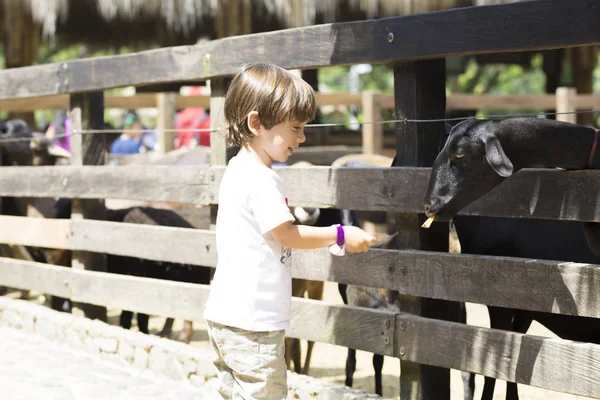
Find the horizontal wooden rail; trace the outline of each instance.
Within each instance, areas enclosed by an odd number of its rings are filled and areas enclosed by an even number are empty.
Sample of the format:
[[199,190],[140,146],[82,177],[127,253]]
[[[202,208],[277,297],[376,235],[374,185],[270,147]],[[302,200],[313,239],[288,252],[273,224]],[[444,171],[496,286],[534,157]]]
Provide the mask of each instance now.
[[95,167],[89,166],[70,166],[66,167],[0,167],[0,195],[23,197],[57,197],[90,199],[97,198],[119,198],[123,199],[191,203],[208,203],[208,168],[203,167],[129,166],[116,167],[112,166]]
[[[1,167],[0,172],[0,196],[35,197],[107,198],[184,203],[207,205],[218,203],[218,190],[224,167],[171,167],[161,166],[85,167]],[[286,167],[277,169],[284,182],[286,193],[292,206],[329,207],[358,210],[421,213],[430,172],[430,168],[377,168]],[[561,171],[548,169],[520,171],[464,210],[461,214],[503,217],[575,220],[600,222],[600,211],[595,201],[600,195],[600,172],[593,170]]]
[[[600,276],[600,268],[596,265],[566,262],[428,252],[412,250],[383,250],[375,249],[368,253],[350,255],[343,258],[332,257],[326,250],[294,251],[294,277],[299,278],[390,289],[409,295],[552,313],[600,318],[600,294],[596,289]],[[215,234],[213,231],[86,220],[46,220],[45,229],[71,230],[69,237],[52,242],[37,234],[28,239],[6,241],[0,235],[0,243],[22,244],[107,253],[124,256],[212,267],[217,265]],[[10,228],[15,237],[24,238],[24,232],[32,230],[25,225],[30,218],[0,217],[0,224],[13,221]]]
[[[465,94],[455,93],[447,96],[447,109],[495,109],[512,110],[535,109],[556,109],[556,96],[552,94],[528,94],[506,95]],[[69,109],[69,95],[55,95],[41,97],[22,99],[0,100],[0,111],[32,111],[40,109]],[[106,95],[104,104],[105,108],[120,108],[124,109],[153,108],[157,107],[156,94],[142,93],[131,96]],[[325,94],[316,93],[316,102],[318,106],[332,105],[337,106],[341,105],[363,107],[363,101],[362,94],[340,93]],[[176,108],[193,106],[209,108],[210,96],[188,96],[176,95]],[[594,94],[580,94],[575,97],[575,109],[600,109],[600,95]],[[382,108],[394,108],[394,95],[374,94],[375,101]]]
[[[286,332],[289,336],[333,344],[396,357],[402,360],[464,370],[501,379],[584,396],[599,397],[600,387],[596,384],[600,379],[600,345],[582,343],[470,326],[409,315],[341,305],[333,305],[306,299],[293,299],[291,327]],[[203,310],[209,291],[208,286],[79,270],[0,258],[0,284],[43,291],[47,293],[68,297],[76,301],[146,313],[199,321],[203,320]]]
[[[600,9],[600,0],[590,0],[583,2],[557,2],[535,1],[476,7],[471,7],[366,21],[318,25],[309,27],[225,38],[198,45],[166,48],[124,55],[93,58],[0,71],[0,99],[33,97],[76,92],[95,91],[124,86],[207,79],[234,74],[242,64],[260,60],[277,64],[285,68],[308,68],[361,63],[382,63],[447,57],[451,55],[534,50],[600,44],[600,28],[595,10]],[[290,57],[287,49],[293,49],[295,57]],[[586,29],[573,29],[575,25]]]
[[29,246],[52,248],[67,249],[70,247],[71,227],[71,220],[62,220],[19,217],[0,215],[0,243],[15,245],[14,244]]
[[404,360],[467,371],[500,379],[557,391],[595,398],[600,397],[600,387],[597,380],[600,376],[600,346],[596,344],[583,343],[483,328],[407,315],[397,315],[396,320],[395,356]]
[[[468,94],[455,93],[447,96],[447,101],[446,105],[448,109],[495,109],[512,110],[535,109],[556,109],[556,96],[552,94],[526,94],[504,95]],[[69,109],[69,95],[55,95],[49,96],[21,99],[0,100],[0,111],[34,111],[40,109]],[[109,108],[134,109],[141,108],[157,108],[156,94],[146,93],[141,93],[130,96],[109,95],[105,96],[104,107]],[[328,94],[316,93],[316,102],[318,106],[364,106],[362,94],[342,93],[334,93]],[[210,108],[210,96],[189,96],[177,95],[175,102],[177,109],[192,106]],[[600,95],[594,94],[577,94],[575,98],[575,109],[600,109]],[[374,98],[380,108],[394,108],[394,95],[375,94]]]

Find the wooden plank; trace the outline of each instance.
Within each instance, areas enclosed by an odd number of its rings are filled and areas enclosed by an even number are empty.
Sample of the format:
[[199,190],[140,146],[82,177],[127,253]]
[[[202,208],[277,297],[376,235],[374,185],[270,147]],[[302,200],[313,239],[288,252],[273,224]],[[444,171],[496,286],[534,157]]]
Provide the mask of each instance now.
[[[366,21],[330,24],[226,38],[192,46],[173,47],[116,56],[85,59],[2,71],[0,75],[0,99],[17,98],[96,90],[118,87],[190,80],[199,80],[234,74],[239,65],[259,59],[289,68],[307,69],[333,65],[364,63],[387,63],[402,60],[414,60],[446,57],[451,55],[534,50],[596,44],[600,42],[600,28],[596,13],[589,10],[600,8],[600,0],[589,0],[585,2],[557,2],[533,1],[478,7],[469,7]],[[294,48],[294,57],[281,50]],[[575,25],[586,29],[573,29]]]
[[317,106],[332,105],[358,106],[362,106],[362,98],[361,94],[357,93],[315,93],[315,99]]
[[340,305],[333,305],[313,300],[292,298],[292,317],[289,328],[285,330],[287,336],[343,346],[355,349],[360,349],[379,354],[390,356],[394,354],[393,344],[394,340],[394,313],[387,311]]
[[[31,111],[47,109],[69,109],[69,95],[52,95],[54,96],[35,97],[20,99],[0,100],[0,111]],[[123,109],[156,108],[156,98],[154,94],[150,93],[138,93],[132,96],[109,95],[105,96],[105,108],[110,109],[114,108]],[[191,106],[209,108],[210,101],[208,96],[190,96],[176,95],[175,102],[177,108],[183,108]]]
[[97,198],[116,198],[136,200],[195,203],[209,203],[208,198],[203,199],[207,192],[208,187],[205,183],[206,177],[201,172],[207,171],[207,167],[179,167],[175,168],[164,166],[110,166],[94,167],[86,166],[78,167],[71,166],[67,167],[6,167],[0,168],[0,194],[21,197],[59,197],[92,199]]
[[[355,254],[342,258],[333,257],[326,250],[296,251],[294,258],[294,278],[327,281],[396,290],[409,295],[455,301],[466,301],[496,306],[587,317],[600,318],[600,296],[595,289],[600,273],[599,266],[567,262],[452,254],[409,250],[397,251],[376,249],[364,254]],[[0,222],[12,221],[10,243],[98,252],[155,260],[216,267],[216,244],[214,231],[142,225],[90,220],[70,221],[1,217]],[[72,226],[70,240],[45,238],[26,223],[42,227],[44,233],[51,229],[60,232],[56,237],[69,235],[69,226]]]
[[482,95],[460,94],[456,93],[447,97],[447,108],[459,110],[464,109],[480,110],[485,109],[518,110],[548,110],[555,109],[556,105],[555,95],[549,94],[530,94],[508,95]]
[[600,109],[600,96],[596,94],[579,94],[576,98],[576,107],[578,110],[585,109],[597,110]]
[[362,152],[366,154],[382,154],[383,150],[383,125],[380,123],[381,119],[381,111],[375,99],[376,95],[376,91],[364,91],[362,95],[362,102],[364,122],[365,122],[362,127]]
[[[23,197],[109,198],[197,204],[216,204],[218,200],[218,188],[224,169],[219,167],[120,166],[84,167],[5,167],[0,169],[0,195]],[[370,211],[389,211],[413,213],[421,212],[430,172],[430,168],[331,168],[327,167],[289,168],[276,168],[282,178],[291,205],[343,208]],[[600,192],[600,172],[591,170],[565,171],[546,169],[521,170],[464,210],[461,214],[519,218],[558,219],[600,222],[600,210],[596,205],[596,194]]]
[[175,149],[175,142],[176,134],[174,130],[175,126],[176,109],[175,98],[176,97],[175,93],[158,93],[156,96],[156,107],[158,111],[157,124],[156,128],[158,132],[158,141],[159,151],[162,153],[168,153]]
[[226,129],[226,123],[224,114],[224,110],[226,87],[226,83],[224,79],[211,79],[211,98],[210,102],[211,116],[210,124],[211,132],[210,136],[211,146],[211,165],[219,166],[223,166],[227,164],[226,153],[226,138],[227,134]]
[[52,248],[69,248],[70,224],[70,220],[58,220],[39,218],[33,218],[9,216],[0,216],[0,243]]
[[574,124],[577,123],[577,115],[573,113],[576,111],[576,98],[577,92],[576,88],[568,87],[559,87],[556,91],[556,112],[561,114],[556,114],[556,120],[572,123]]
[[289,157],[287,163],[290,165],[300,161],[307,161],[314,165],[329,166],[338,158],[351,154],[358,154],[362,152],[362,146],[334,145],[336,146],[319,146],[301,147],[294,150],[294,154]]
[[75,250],[93,251],[160,261],[167,261],[205,266],[216,266],[217,259],[215,233],[205,230],[169,227],[100,221],[73,221],[70,247]]
[[[417,362],[464,370],[525,384],[586,396],[598,397],[600,393],[597,383],[600,378],[600,346],[475,327],[389,312],[326,304],[304,299],[293,299],[293,317],[289,335],[398,357],[405,361]],[[0,259],[0,284],[36,290],[93,304],[185,319],[203,320],[202,312],[209,290],[207,286],[85,271],[9,259]]]
[[[444,118],[446,106],[445,77],[445,58],[399,64],[394,66],[394,93],[395,117],[399,120],[403,118],[420,120]],[[393,162],[394,166],[430,167],[445,142],[443,122],[434,122],[426,124],[396,123],[396,155]],[[410,400],[450,399],[450,371],[446,369],[404,362],[400,379],[400,398]],[[421,223],[425,218],[422,210],[420,214],[410,213],[396,213],[396,235],[393,248],[448,251],[448,223],[439,223],[427,230],[421,229]],[[419,298],[402,293],[400,297],[400,309],[425,317],[451,320],[458,317],[459,305],[428,298]]]
[[209,292],[209,286],[162,280],[80,270],[73,270],[69,283],[71,291],[70,296],[71,300],[113,308],[126,309],[131,311],[182,319],[203,321],[203,311]]
[[[556,105],[555,95],[549,94],[488,95],[483,94],[479,95],[455,93],[447,96],[447,109],[495,109],[512,110],[535,109],[554,109]],[[46,109],[68,109],[68,95],[54,95],[52,96],[36,97],[20,99],[0,100],[0,111],[32,111]],[[139,93],[132,96],[105,95],[105,109],[115,108],[122,109],[153,108],[156,106],[155,94],[150,93]],[[338,93],[328,94],[316,93],[316,102],[318,106],[332,105],[361,106],[361,94]],[[210,96],[190,96],[176,95],[175,103],[177,108],[194,107],[210,108]],[[600,96],[596,94],[578,94],[575,100],[577,109],[600,109]],[[394,100],[393,95],[380,94],[374,97],[380,108],[394,109]]]
[[406,361],[419,362],[473,372],[500,379],[544,388],[557,391],[596,398],[600,396],[600,345],[583,343],[476,327],[461,324],[421,318],[405,315],[397,315],[395,343],[396,356],[402,358],[401,366]]
[[0,257],[0,285],[10,287],[26,290],[35,290],[64,298],[68,298],[69,294],[69,278],[71,273],[71,269],[66,267],[56,266],[33,262]]
[[[276,168],[277,173],[283,178],[285,191],[291,206],[300,205],[310,207],[320,207],[324,208],[333,207],[347,209],[378,211],[403,209],[410,208],[411,212],[418,212],[422,210],[422,204],[430,169],[411,169],[409,174],[397,174],[401,169],[393,168],[336,168],[316,166],[314,167]],[[215,202],[218,202],[218,185],[211,185],[211,190],[215,195]],[[222,175],[222,170],[215,170],[217,178],[214,182],[219,182]],[[369,192],[369,196],[364,195]]]
[[561,314],[600,318],[600,296],[595,288],[600,277],[600,269],[597,265],[566,262],[455,254],[409,250],[398,251],[374,249],[367,253],[349,255],[343,258],[332,257],[326,250],[296,251],[294,255],[294,278],[328,281],[395,290],[408,295],[454,301],[479,303],[495,306]]

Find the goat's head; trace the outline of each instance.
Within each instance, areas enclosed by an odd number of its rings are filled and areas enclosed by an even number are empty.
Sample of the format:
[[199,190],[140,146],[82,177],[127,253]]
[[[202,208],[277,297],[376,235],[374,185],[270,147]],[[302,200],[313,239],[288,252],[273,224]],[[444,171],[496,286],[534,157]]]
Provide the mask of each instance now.
[[14,164],[21,165],[32,165],[37,166],[44,165],[69,164],[70,154],[69,152],[57,146],[47,137],[43,134],[38,132],[33,132],[26,122],[19,120],[10,120],[0,124],[0,153],[7,155],[14,159]]
[[513,173],[513,165],[506,155],[498,138],[495,133],[495,125],[493,121],[483,121],[472,119],[460,123],[453,127],[444,147],[434,162],[424,202],[426,216],[436,216],[436,220],[446,220],[452,217],[462,209],[488,192]]
[[32,130],[25,121],[18,119],[10,120],[0,123],[0,153],[7,154],[24,154],[30,152],[29,143],[33,136]]

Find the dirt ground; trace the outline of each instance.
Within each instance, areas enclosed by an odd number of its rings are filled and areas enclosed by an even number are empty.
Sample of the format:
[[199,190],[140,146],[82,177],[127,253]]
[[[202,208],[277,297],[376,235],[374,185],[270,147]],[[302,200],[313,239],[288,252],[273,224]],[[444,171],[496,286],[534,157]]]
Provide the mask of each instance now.
[[[310,375],[318,378],[341,383],[345,380],[345,369],[346,349],[342,347],[320,343],[316,343],[314,347]],[[372,354],[361,351],[357,351],[357,368],[354,378],[354,387],[374,393],[374,383],[372,363]],[[399,385],[400,363],[398,359],[385,357],[383,373],[383,384],[384,396],[399,400]],[[589,398],[564,394],[523,385],[519,385],[519,392],[521,400],[583,400]],[[480,305],[472,304],[467,304],[468,324],[489,327],[489,321],[486,308]],[[463,387],[460,372],[453,370],[451,374],[452,400],[462,400]],[[196,322],[192,345],[208,348],[206,329],[205,325]],[[342,304],[337,288],[337,284],[331,283],[325,283],[324,301],[333,304]],[[544,336],[555,336],[541,325],[534,322],[528,333]],[[505,398],[506,382],[497,380],[494,399],[500,400]],[[152,317],[150,323],[151,333],[157,334],[163,326],[164,318]],[[480,398],[483,384],[483,377],[479,376],[476,379],[476,399]],[[176,338],[183,324],[182,320],[175,320],[172,338]]]

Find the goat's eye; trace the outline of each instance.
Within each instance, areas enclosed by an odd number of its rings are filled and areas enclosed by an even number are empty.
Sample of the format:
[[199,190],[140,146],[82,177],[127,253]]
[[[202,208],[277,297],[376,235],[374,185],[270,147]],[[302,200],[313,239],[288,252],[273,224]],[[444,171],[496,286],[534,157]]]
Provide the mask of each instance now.
[[456,159],[463,159],[465,156],[465,154],[463,153],[456,153],[455,156]]

